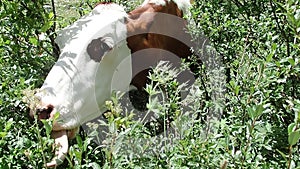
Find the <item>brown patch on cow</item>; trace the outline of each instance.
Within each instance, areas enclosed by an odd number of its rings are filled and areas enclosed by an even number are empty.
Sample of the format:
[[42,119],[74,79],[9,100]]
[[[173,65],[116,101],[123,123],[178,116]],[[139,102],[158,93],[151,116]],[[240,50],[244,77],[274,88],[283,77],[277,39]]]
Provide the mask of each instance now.
[[[166,1],[166,5],[163,6],[151,3],[146,4],[128,13],[128,17],[126,25],[128,32],[127,42],[128,46],[131,50],[132,55],[139,58],[139,54],[134,54],[137,52],[144,49],[148,49],[153,48],[160,49],[171,52],[180,58],[184,58],[187,60],[189,60],[188,56],[192,55],[191,47],[195,45],[191,42],[192,36],[186,32],[186,21],[182,19],[176,21],[176,25],[165,15],[162,14],[167,14],[175,16],[179,18],[183,18],[183,13],[177,6],[177,4],[172,1]],[[148,71],[142,71],[133,78],[131,84],[136,85],[140,88],[146,84],[147,80]],[[153,56],[156,56],[157,62],[164,59],[166,57],[158,53],[150,53],[151,51],[147,53],[140,53],[143,55],[149,55],[149,60],[144,60],[144,62],[150,62],[150,60],[153,60]],[[169,35],[160,34],[160,32],[168,32]],[[180,39],[173,38],[175,37],[180,37]]]
[[95,62],[100,62],[105,53],[109,51],[110,50],[112,49],[104,42],[103,38],[99,38],[97,39],[93,39],[90,44],[89,44],[87,48],[87,52],[92,60],[97,61]]
[[189,50],[192,44],[188,44],[188,46],[180,41],[170,37],[164,35],[151,33],[143,33],[146,32],[159,32],[163,29],[171,32],[170,34],[174,34],[182,39],[187,39],[192,40],[191,36],[186,31],[186,23],[183,19],[177,23],[176,27],[168,21],[169,17],[161,17],[164,15],[160,15],[163,13],[176,16],[180,18],[183,18],[183,13],[177,6],[173,1],[166,1],[166,6],[152,4],[152,3],[147,4],[128,13],[128,19],[126,24],[128,32],[128,37],[127,39],[128,45],[132,52],[133,53],[139,50],[150,48],[158,48],[166,50],[172,52],[178,56],[185,58],[193,53]]

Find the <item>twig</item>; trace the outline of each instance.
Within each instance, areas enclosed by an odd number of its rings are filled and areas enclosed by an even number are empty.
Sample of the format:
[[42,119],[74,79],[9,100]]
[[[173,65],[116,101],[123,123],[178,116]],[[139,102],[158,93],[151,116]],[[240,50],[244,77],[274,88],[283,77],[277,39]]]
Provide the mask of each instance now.
[[270,0],[270,4],[272,9],[272,12],[274,16],[276,23],[280,31],[280,32],[285,40],[286,40],[287,52],[287,57],[291,56],[290,55],[290,47],[288,38],[284,31],[279,22],[279,20],[276,14],[276,8],[275,10],[274,5],[272,1],[273,0]]
[[51,0],[52,9],[53,15],[53,20],[54,22],[51,28],[50,27],[50,32],[48,29],[47,33],[49,36],[51,43],[53,52],[52,50],[52,53],[53,57],[58,58],[60,54],[59,48],[57,44],[55,42],[56,32],[55,34],[56,30],[56,26],[57,16],[56,11],[55,4],[54,0]]
[[52,29],[53,32],[55,32],[56,26],[57,15],[56,12],[55,4],[54,0],[51,0],[52,9],[53,15],[54,13],[54,17],[53,20],[54,18],[54,23]]

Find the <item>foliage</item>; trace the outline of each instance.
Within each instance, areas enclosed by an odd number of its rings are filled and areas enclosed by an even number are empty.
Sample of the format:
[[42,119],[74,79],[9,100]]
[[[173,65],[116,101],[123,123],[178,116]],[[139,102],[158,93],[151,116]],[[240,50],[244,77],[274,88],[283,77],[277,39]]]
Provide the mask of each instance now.
[[[110,111],[103,120],[96,124],[90,124],[91,132],[79,135],[72,142],[67,159],[59,168],[299,168],[300,110],[300,68],[299,57],[300,9],[299,0],[267,0],[253,1],[231,0],[200,0],[194,2],[189,19],[189,30],[199,48],[194,49],[204,64],[199,67],[199,76],[191,86],[182,85],[174,78],[181,70],[174,69],[165,63],[159,64],[148,77],[153,81],[145,88],[149,95],[146,114],[153,114],[153,120],[136,119],[136,111],[125,108],[120,102],[125,95],[117,93],[106,104]],[[43,168],[44,164],[52,158],[52,139],[48,138],[51,130],[51,121],[44,121],[44,127],[40,127],[37,121],[29,122],[27,115],[29,110],[22,100],[22,91],[39,87],[59,54],[54,42],[57,31],[73,22],[81,16],[88,13],[94,6],[95,0],[76,1],[24,0],[13,1],[3,0],[0,3],[0,67],[1,71],[0,80],[0,168]],[[142,1],[114,1],[125,6],[128,12]],[[99,139],[100,127],[107,127],[107,133],[104,140]],[[203,44],[202,37],[207,37],[211,43],[204,45],[208,48],[202,48]],[[184,90],[190,90],[186,97],[180,96]],[[184,63],[182,69],[186,68],[188,63]]]
[[[299,12],[298,1],[261,1],[253,3],[242,1],[228,1],[221,3],[217,1],[201,1],[196,4],[201,8],[194,8],[193,12],[199,28],[197,31],[203,31],[207,35],[214,45],[216,50],[221,54],[226,71],[226,80],[227,84],[226,103],[224,111],[224,118],[226,126],[225,135],[229,141],[228,154],[230,151],[232,158],[228,157],[228,166],[255,167],[278,167],[282,168],[286,167],[291,168],[298,166],[299,139],[287,131],[290,124],[294,125],[296,123],[299,111],[299,47],[298,26],[299,20]],[[291,137],[295,138],[295,142],[291,141]]]

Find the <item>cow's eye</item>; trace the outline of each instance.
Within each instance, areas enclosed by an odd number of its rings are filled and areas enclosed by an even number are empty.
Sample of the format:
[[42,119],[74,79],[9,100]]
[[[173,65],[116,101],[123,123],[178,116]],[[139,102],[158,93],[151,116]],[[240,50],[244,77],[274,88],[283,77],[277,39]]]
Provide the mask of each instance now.
[[87,53],[89,54],[90,58],[97,62],[100,62],[104,54],[111,49],[108,45],[109,44],[106,44],[102,38],[97,38],[99,39],[93,39],[87,47]]

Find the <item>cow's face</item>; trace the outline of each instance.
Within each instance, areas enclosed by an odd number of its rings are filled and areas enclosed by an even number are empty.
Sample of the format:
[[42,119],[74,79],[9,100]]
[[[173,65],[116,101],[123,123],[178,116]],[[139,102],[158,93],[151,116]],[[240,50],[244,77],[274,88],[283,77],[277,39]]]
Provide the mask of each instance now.
[[56,41],[61,49],[61,54],[58,60],[49,73],[42,87],[36,95],[40,99],[40,103],[36,107],[35,111],[31,111],[32,116],[35,112],[39,119],[53,118],[56,113],[60,114],[57,120],[54,124],[53,130],[61,130],[72,129],[87,121],[97,117],[106,109],[100,105],[104,105],[105,100],[109,99],[111,94],[112,90],[125,90],[131,79],[131,68],[130,51],[127,46],[126,39],[127,32],[126,29],[126,14],[122,8],[114,4],[98,5],[91,14],[77,21],[72,25],[66,28],[60,32]]

